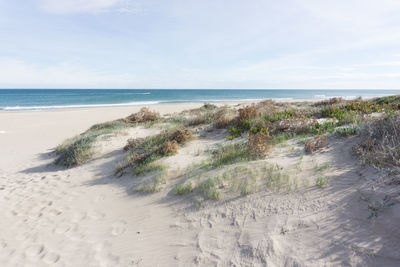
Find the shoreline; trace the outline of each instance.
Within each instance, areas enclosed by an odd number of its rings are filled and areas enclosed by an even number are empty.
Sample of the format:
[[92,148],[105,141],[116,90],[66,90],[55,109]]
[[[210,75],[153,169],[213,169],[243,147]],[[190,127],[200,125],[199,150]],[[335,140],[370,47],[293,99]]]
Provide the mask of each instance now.
[[[285,103],[308,102],[318,102],[324,99],[278,99],[266,98],[264,99],[245,100],[231,101],[224,101],[196,102],[174,103],[163,103],[151,104],[129,105],[120,105],[118,104],[110,106],[105,105],[103,106],[98,105],[92,106],[86,106],[82,107],[78,106],[77,107],[55,108],[34,108],[6,109],[0,109],[0,114],[4,113],[31,112],[58,111],[65,111],[82,110],[105,109],[125,109],[138,107],[139,108],[147,106],[152,107],[178,106],[200,106],[206,103],[209,103],[217,105],[236,105],[241,104],[247,105],[267,100],[271,100],[277,102]],[[370,99],[374,97],[369,98],[362,98],[365,99]]]

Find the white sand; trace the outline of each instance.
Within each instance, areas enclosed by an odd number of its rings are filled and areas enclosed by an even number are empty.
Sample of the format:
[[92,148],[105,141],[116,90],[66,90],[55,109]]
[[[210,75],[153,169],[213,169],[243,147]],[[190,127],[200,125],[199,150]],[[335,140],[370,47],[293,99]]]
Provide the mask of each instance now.
[[[349,153],[355,138],[336,141],[323,151],[304,158],[300,164],[298,158],[302,148],[297,144],[276,147],[267,162],[279,164],[301,183],[310,182],[299,189],[289,193],[274,193],[263,190],[247,197],[231,198],[225,201],[207,203],[200,209],[194,208],[190,197],[175,197],[168,188],[158,193],[145,195],[131,193],[137,178],[126,176],[118,179],[113,176],[115,164],[123,155],[122,148],[128,137],[156,134],[156,129],[132,128],[127,135],[119,135],[99,143],[99,157],[79,167],[68,169],[59,168],[51,164],[55,157],[48,153],[63,140],[85,130],[93,124],[122,117],[137,111],[141,107],[124,107],[46,111],[0,112],[0,208],[2,212],[0,223],[0,266],[263,266],[400,266],[400,224],[399,186],[388,185],[382,173],[368,167],[363,167]],[[196,140],[180,150],[179,154],[165,160],[174,169],[196,162],[205,157],[201,151],[224,139],[224,132],[214,132],[207,138]],[[314,179],[320,175],[313,168],[328,161],[332,167],[322,175],[329,177],[329,185],[322,189],[314,186]],[[151,107],[163,113],[183,110],[197,105],[160,105]],[[378,210],[378,217],[368,219],[374,207]]]

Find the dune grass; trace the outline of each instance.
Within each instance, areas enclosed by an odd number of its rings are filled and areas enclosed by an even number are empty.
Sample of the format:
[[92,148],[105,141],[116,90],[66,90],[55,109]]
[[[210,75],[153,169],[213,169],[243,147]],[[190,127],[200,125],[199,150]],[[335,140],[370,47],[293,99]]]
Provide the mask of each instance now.
[[57,156],[55,164],[64,166],[69,167],[80,165],[88,161],[93,157],[95,153],[94,148],[94,144],[98,137],[107,135],[113,133],[114,131],[129,127],[132,125],[120,120],[115,120],[117,121],[113,121],[94,125],[89,129],[83,133],[72,138],[68,139],[58,146],[56,147],[55,152]]
[[191,193],[194,190],[193,185],[190,181],[189,183],[185,184],[180,184],[175,187],[175,192],[173,192],[177,195],[183,195]]
[[135,175],[142,175],[148,172],[152,171],[156,168],[160,168],[160,165],[156,164],[151,164],[155,161],[164,157],[173,155],[177,153],[180,145],[184,145],[194,138],[194,137],[190,129],[184,128],[175,128],[171,129],[165,130],[159,134],[143,138],[129,139],[127,145],[123,148],[127,153],[125,163],[117,167],[114,174],[119,174],[124,170],[128,168],[132,168]]
[[358,155],[363,162],[378,167],[385,167],[394,168],[398,171],[400,171],[400,114],[397,113],[378,119],[366,124],[361,131],[361,140],[357,145],[353,147],[353,151]]

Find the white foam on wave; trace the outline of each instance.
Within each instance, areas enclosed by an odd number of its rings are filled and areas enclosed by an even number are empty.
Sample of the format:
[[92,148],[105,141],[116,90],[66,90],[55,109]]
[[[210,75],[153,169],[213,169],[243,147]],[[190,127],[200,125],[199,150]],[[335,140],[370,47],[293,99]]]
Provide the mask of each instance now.
[[7,107],[1,108],[6,111],[19,110],[40,110],[55,109],[59,109],[80,108],[84,108],[105,107],[109,107],[130,106],[152,105],[153,105],[161,103],[160,101],[144,101],[140,102],[131,102],[127,103],[109,104],[95,104],[73,105],[65,105],[43,106],[21,106]]
[[255,98],[237,99],[214,99],[198,100],[194,100],[190,101],[186,100],[175,100],[165,101],[165,103],[174,103],[178,102],[191,103],[198,103],[217,102],[238,102],[257,101],[261,101],[270,99],[273,100],[292,100],[295,98],[289,98],[291,97],[285,98],[268,97],[266,98]]

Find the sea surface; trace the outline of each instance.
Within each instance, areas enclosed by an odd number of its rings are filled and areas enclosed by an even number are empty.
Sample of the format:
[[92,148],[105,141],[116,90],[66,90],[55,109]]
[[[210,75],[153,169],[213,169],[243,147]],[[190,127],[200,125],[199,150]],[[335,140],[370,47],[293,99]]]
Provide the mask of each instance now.
[[0,110],[24,110],[47,109],[55,109],[89,107],[118,106],[126,106],[181,103],[196,103],[230,101],[256,100],[269,99],[324,99],[332,97],[343,97],[348,99],[360,97],[373,97],[400,94],[400,90],[291,90],[220,90],[198,89],[194,90],[174,89],[145,89],[141,90],[137,89],[133,90],[107,89],[105,90],[95,89],[0,89]]

